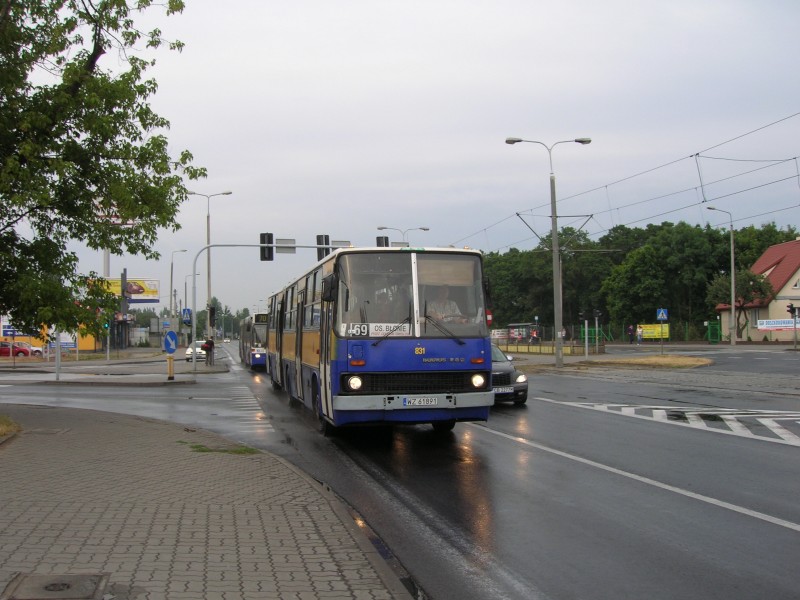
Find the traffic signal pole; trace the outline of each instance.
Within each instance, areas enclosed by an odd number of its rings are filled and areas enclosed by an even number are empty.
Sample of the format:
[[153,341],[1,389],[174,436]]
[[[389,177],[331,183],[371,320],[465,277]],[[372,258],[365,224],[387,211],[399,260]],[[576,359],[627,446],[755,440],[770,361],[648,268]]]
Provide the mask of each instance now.
[[[330,246],[292,244],[284,245],[275,243],[271,246],[273,252],[268,252],[264,249],[266,244],[263,243],[259,244],[210,244],[203,247],[198,251],[194,258],[192,265],[192,297],[191,328],[192,336],[194,336],[196,331],[196,305],[197,297],[197,260],[204,252],[208,252],[210,248],[217,248],[221,247],[232,248],[257,247],[261,249],[262,257],[268,255],[272,257],[274,251],[280,248],[310,248],[319,250],[324,249],[331,250]],[[197,369],[196,352],[192,351],[193,374],[196,375]],[[210,322],[210,310],[207,316]],[[211,299],[209,297],[208,301],[210,306]]]

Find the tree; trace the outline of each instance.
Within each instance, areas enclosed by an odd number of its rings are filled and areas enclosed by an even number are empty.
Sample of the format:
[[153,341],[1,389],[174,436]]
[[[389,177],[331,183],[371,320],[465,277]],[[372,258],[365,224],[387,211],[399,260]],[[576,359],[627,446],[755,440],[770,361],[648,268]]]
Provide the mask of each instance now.
[[[504,254],[488,253],[485,258],[486,273],[491,287],[491,307],[495,324],[499,325],[514,322],[532,322],[537,315],[543,320],[552,313],[552,264],[549,260],[549,253],[537,250],[523,252],[515,248]],[[549,288],[550,298],[548,303],[546,295]]]
[[779,229],[773,221],[757,228],[751,225],[735,231],[734,238],[735,261],[738,269],[748,269],[758,260],[768,247],[797,239],[797,230],[791,226],[787,226],[785,230]]
[[[8,314],[12,323],[25,330],[39,330],[43,324],[64,331],[99,330],[98,310],[114,310],[119,304],[96,273],[78,273],[78,257],[66,247],[75,240],[94,250],[108,249],[115,254],[141,254],[150,259],[159,258],[153,247],[160,229],[177,230],[176,216],[180,204],[189,197],[182,180],[205,176],[204,169],[194,167],[188,150],[172,159],[163,132],[170,123],[152,111],[147,100],[156,91],[156,82],[143,76],[154,62],[135,55],[142,41],[150,52],[165,43],[157,29],[145,34],[136,27],[134,19],[151,6],[152,0],[0,0],[0,204],[0,313]],[[114,65],[124,64],[120,72],[100,69],[101,58],[113,49]],[[183,0],[164,0],[166,15],[183,11]],[[180,49],[180,42],[171,42],[169,48]]]
[[[746,307],[755,301],[760,300],[769,301],[774,294],[773,288],[766,276],[756,274],[749,270],[736,271],[735,280],[735,313],[736,335],[739,339],[747,325]],[[717,274],[708,285],[707,300],[712,306],[721,305],[729,306],[731,297],[730,274]]]
[[131,309],[131,313],[134,317],[135,326],[142,328],[150,328],[152,319],[159,318],[154,309],[150,308],[146,308],[144,309]]
[[612,320],[621,323],[647,322],[652,319],[654,309],[664,305],[667,287],[658,253],[653,245],[648,244],[631,252],[623,263],[613,269],[611,273],[602,284],[601,290],[606,299],[606,305]]

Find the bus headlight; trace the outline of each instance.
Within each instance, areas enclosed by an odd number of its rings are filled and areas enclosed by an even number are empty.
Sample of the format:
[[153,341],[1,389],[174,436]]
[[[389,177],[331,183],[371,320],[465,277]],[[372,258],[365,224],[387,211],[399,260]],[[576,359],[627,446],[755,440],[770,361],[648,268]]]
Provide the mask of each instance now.
[[474,387],[479,389],[485,387],[486,383],[486,380],[483,374],[474,374],[471,379],[471,382]]
[[347,379],[347,383],[348,387],[351,391],[357,391],[362,388],[363,382],[361,376],[352,376]]

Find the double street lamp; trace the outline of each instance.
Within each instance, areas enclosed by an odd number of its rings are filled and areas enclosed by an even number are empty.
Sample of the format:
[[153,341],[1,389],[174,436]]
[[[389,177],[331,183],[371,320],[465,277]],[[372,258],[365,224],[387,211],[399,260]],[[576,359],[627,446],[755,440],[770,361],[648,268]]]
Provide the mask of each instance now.
[[406,229],[404,230],[391,227],[383,226],[378,226],[377,229],[380,230],[392,230],[401,233],[402,238],[403,242],[407,242],[407,236],[408,232],[417,230],[424,231],[429,231],[429,227],[418,227]]
[[550,164],[551,226],[551,230],[553,257],[554,312],[554,327],[555,331],[554,340],[555,367],[563,367],[563,339],[562,335],[563,325],[562,300],[562,282],[560,262],[560,254],[557,219],[555,178],[552,160],[552,149],[557,145],[563,143],[576,143],[584,145],[591,143],[591,138],[578,138],[571,140],[558,141],[549,146],[542,142],[509,137],[504,141],[508,144],[515,144],[521,142],[539,144],[547,150]]
[[732,217],[732,213],[728,211],[710,206],[706,206],[708,210],[723,212],[729,215],[730,225],[730,290],[731,298],[730,303],[731,309],[729,326],[731,345],[736,345],[736,324],[735,301],[735,271],[734,248],[734,231]]
[[[210,316],[210,311],[212,298],[211,285],[211,253],[210,248],[207,248],[207,300],[208,314],[207,333],[210,338],[213,334]],[[206,238],[206,245],[211,246],[210,235],[210,199],[216,196],[231,195],[232,191],[226,191],[209,195],[205,194],[188,191],[189,195],[201,196],[206,197],[207,201]]]

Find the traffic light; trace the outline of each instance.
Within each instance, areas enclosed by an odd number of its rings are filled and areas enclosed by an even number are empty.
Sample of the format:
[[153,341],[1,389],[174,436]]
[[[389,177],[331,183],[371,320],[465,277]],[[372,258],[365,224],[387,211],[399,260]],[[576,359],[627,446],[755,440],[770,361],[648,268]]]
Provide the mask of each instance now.
[[110,326],[109,322],[107,320],[103,322],[103,328],[104,330],[108,330]]
[[321,260],[330,253],[330,239],[329,235],[324,235],[320,234],[316,236],[317,244],[317,259]]
[[272,261],[274,258],[274,237],[272,233],[260,233],[260,261]]
[[212,305],[209,309],[209,318],[210,324],[212,327],[216,325],[216,307]]
[[793,303],[791,303],[787,305],[787,312],[789,312],[793,317],[795,314],[795,307]]

